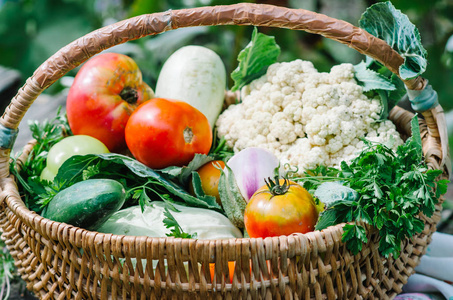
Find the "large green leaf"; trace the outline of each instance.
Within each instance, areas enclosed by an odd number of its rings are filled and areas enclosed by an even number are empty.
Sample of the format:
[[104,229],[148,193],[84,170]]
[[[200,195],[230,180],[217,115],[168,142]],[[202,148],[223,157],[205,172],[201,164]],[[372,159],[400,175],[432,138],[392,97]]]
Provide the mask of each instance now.
[[[171,194],[177,197],[190,206],[221,210],[214,197],[211,198],[207,197],[199,199],[191,195],[180,186],[172,181],[168,180],[162,175],[134,159],[120,154],[109,153],[107,154],[94,154],[81,156],[77,155],[70,158],[63,163],[55,179],[56,181],[65,182],[72,184],[83,179],[83,173],[93,166],[101,164],[101,170],[97,170],[98,176],[119,180],[123,179],[130,178],[131,174],[139,179],[150,179],[155,182],[160,186],[164,188]],[[129,171],[111,172],[123,166],[127,167]]]
[[405,79],[409,79],[417,77],[425,71],[427,66],[427,52],[423,47],[418,29],[410,21],[408,17],[399,10],[395,9],[391,2],[382,2],[373,5],[366,10],[359,21],[359,26],[371,34],[385,41],[405,59],[404,63],[400,66],[399,70],[401,78]]
[[250,43],[239,53],[238,58],[239,64],[237,68],[232,72],[231,77],[235,83],[232,89],[234,91],[239,89],[256,79],[260,77],[266,73],[268,67],[272,64],[276,62],[281,50],[279,46],[275,43],[275,38],[258,32],[255,26]]
[[171,166],[164,169],[160,169],[159,172],[165,174],[169,178],[173,180],[175,179],[184,186],[188,184],[193,171],[195,171],[205,164],[213,160],[214,158],[205,154],[201,154],[197,153],[192,160],[187,166],[177,167],[179,166]]

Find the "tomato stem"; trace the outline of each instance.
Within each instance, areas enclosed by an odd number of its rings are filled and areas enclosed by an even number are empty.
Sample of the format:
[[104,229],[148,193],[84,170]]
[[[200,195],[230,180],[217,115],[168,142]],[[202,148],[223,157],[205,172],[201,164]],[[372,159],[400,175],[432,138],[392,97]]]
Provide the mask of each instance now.
[[138,98],[138,93],[136,89],[130,87],[126,87],[120,92],[120,96],[122,99],[130,104],[134,104],[137,102]]
[[192,142],[193,136],[193,132],[191,128],[190,127],[186,127],[183,132],[184,139],[186,143],[190,144]]
[[283,184],[280,184],[279,177],[280,176],[276,175],[274,181],[269,177],[268,180],[264,179],[267,186],[269,190],[273,196],[282,195],[286,193],[289,189],[290,186],[288,178],[284,178]]

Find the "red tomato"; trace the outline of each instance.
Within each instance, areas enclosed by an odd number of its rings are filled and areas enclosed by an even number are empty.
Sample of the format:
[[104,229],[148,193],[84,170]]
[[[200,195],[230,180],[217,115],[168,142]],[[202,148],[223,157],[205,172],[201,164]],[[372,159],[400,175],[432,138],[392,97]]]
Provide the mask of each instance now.
[[69,125],[74,135],[88,135],[96,138],[106,145],[111,152],[117,152],[126,149],[124,131],[128,118],[138,105],[155,96],[152,89],[142,81],[142,75],[135,62],[128,56],[115,53],[106,53],[95,56],[86,62],[77,74],[68,94],[66,107]]
[[132,114],[126,126],[125,135],[127,145],[133,156],[138,160],[151,168],[158,169],[170,166],[182,166],[188,164],[193,158],[196,153],[207,154],[210,149],[212,141],[212,132],[207,118],[198,110],[192,106],[184,102],[160,98],[155,98],[140,105]]
[[284,235],[289,235],[293,233],[304,233],[313,231],[318,218],[318,211],[314,200],[307,190],[296,183],[291,181],[286,181],[281,178],[276,186],[280,187],[280,191],[273,187],[271,182],[271,188],[267,185],[262,187],[254,193],[246,207],[244,215],[244,221],[247,232],[250,237],[268,237]]
[[[216,197],[217,203],[221,206],[221,202],[218,189],[218,185],[221,173],[221,171],[215,167],[219,166],[222,170],[225,166],[225,163],[220,160],[216,160],[207,163],[199,168],[196,172],[200,175],[201,183],[202,188],[206,195],[210,195]],[[190,184],[189,188],[190,194],[194,194],[193,186],[194,185]]]

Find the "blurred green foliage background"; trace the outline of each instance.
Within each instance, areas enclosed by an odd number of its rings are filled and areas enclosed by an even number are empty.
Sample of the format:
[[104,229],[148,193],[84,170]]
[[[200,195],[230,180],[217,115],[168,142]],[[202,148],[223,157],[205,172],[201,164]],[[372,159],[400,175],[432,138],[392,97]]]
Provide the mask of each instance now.
[[[59,49],[74,40],[104,25],[141,14],[208,5],[232,4],[238,2],[229,0],[40,0],[0,0],[0,65],[19,70],[24,80],[44,61]],[[236,58],[239,51],[248,43],[252,28],[240,26],[218,26],[181,29],[127,43],[109,50],[131,55],[138,63],[144,74],[146,81],[153,87],[162,64],[173,51],[186,44],[202,44],[214,50],[222,57],[229,73],[236,67]],[[453,39],[449,51],[446,47],[448,39],[453,35],[453,2],[449,0],[392,0],[393,4],[407,14],[413,23],[420,29],[423,43],[429,54],[429,66],[425,76],[438,92],[443,106],[447,110],[453,109],[453,102],[448,100],[453,94]],[[282,48],[281,62],[299,58],[311,60],[319,70],[328,70],[334,64],[342,62],[359,62],[363,57],[348,47],[313,34],[281,29],[260,29],[269,34],[275,34],[278,43]],[[296,8],[303,8],[322,13],[357,24],[361,14],[370,5],[379,1],[365,0],[267,0],[246,2],[267,3]],[[56,83],[46,93],[55,93],[62,89],[62,83]],[[67,75],[73,77],[77,69]]]

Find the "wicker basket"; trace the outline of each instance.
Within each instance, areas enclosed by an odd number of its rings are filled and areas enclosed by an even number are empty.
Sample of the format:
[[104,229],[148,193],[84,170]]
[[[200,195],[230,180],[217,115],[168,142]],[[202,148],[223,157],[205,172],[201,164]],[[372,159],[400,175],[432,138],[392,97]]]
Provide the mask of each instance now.
[[[264,298],[268,299],[293,298],[313,299],[392,298],[399,293],[423,255],[440,218],[441,203],[432,218],[422,217],[425,223],[424,231],[410,240],[405,240],[399,259],[381,257],[378,252],[379,237],[376,231],[368,229],[368,243],[358,255],[352,255],[341,242],[342,224],[321,231],[262,239],[201,240],[121,236],[94,232],[48,220],[27,209],[20,197],[15,181],[9,173],[10,144],[0,150],[1,225],[4,239],[29,290],[44,299],[99,299],[138,298],[143,299],[186,298],[226,298],[233,299]],[[344,44],[381,62],[397,75],[403,59],[384,42],[348,23],[305,10],[252,4],[231,5],[178,10],[135,17],[94,31],[64,47],[42,64],[16,95],[0,120],[6,131],[14,132],[28,108],[40,93],[66,73],[97,53],[117,44],[181,27],[213,25],[252,25],[278,27],[320,34]],[[429,167],[444,170],[444,177],[448,177],[448,146],[442,108],[437,108],[424,112],[421,127],[424,153]],[[401,134],[406,136],[410,134],[410,119],[414,114],[397,106],[390,115]],[[421,91],[427,83],[421,77],[404,82],[409,89]],[[236,266],[232,283],[224,279],[229,277],[228,261],[236,261]],[[215,263],[215,274],[212,279],[208,266]],[[31,145],[24,148],[23,160],[28,156]]]

